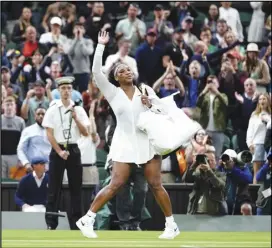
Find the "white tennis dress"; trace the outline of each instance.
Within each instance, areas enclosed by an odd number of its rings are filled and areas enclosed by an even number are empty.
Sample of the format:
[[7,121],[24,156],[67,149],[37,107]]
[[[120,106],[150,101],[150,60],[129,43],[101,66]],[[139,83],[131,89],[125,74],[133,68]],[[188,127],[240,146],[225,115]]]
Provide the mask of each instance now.
[[[124,91],[119,87],[117,87],[110,83],[102,71],[102,57],[105,46],[98,43],[95,53],[92,70],[96,84],[107,100],[112,108],[117,120],[117,124],[112,141],[109,155],[113,161],[119,162],[130,163],[143,164],[152,159],[156,153],[152,145],[151,145],[147,135],[136,127],[136,124],[140,113],[145,111],[148,109],[141,103],[141,93],[137,87],[136,87],[134,95],[132,100],[129,99]],[[147,91],[149,96],[157,97],[153,89],[148,86],[146,86]],[[156,112],[158,108],[154,106],[150,109],[155,112]]]

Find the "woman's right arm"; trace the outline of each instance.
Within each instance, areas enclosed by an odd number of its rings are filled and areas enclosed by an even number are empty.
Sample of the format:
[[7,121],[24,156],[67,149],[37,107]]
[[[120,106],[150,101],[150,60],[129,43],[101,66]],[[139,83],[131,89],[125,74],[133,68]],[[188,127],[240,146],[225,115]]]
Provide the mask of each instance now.
[[105,75],[102,71],[102,58],[105,47],[105,46],[108,42],[109,38],[107,32],[100,32],[102,33],[98,35],[98,42],[99,44],[97,45],[94,57],[93,63],[92,72],[94,76],[95,82],[98,87],[102,93],[108,101],[109,102],[111,102],[115,96],[117,92],[117,87],[110,83]]

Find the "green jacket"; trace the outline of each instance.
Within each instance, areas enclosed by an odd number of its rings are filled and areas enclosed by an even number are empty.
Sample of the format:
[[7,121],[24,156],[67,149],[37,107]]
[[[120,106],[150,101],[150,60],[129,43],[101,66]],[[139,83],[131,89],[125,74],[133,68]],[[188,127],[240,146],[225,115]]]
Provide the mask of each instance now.
[[187,212],[189,214],[196,214],[198,208],[198,204],[202,196],[206,198],[206,204],[207,214],[212,215],[222,215],[227,214],[227,205],[225,199],[225,189],[226,177],[224,173],[215,171],[216,170],[210,170],[206,172],[198,172],[194,170],[190,169],[188,172],[187,177],[193,176],[194,180],[194,184],[193,189],[189,196],[189,202]]
[[[226,128],[227,124],[227,113],[228,99],[226,94],[222,93],[218,94],[220,95],[215,96],[213,103],[214,124],[217,131],[224,132]],[[208,93],[200,95],[197,102],[197,108],[201,109],[200,110],[200,113],[199,122],[204,129],[206,129],[208,125],[209,119],[210,98],[210,94],[208,91]]]

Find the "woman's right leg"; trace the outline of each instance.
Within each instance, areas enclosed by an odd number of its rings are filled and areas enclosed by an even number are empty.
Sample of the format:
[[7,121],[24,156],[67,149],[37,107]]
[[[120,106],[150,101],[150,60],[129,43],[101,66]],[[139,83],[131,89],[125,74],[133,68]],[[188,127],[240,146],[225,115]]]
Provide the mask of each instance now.
[[120,188],[120,187],[126,183],[130,175],[130,165],[125,163],[114,162],[112,170],[112,176],[110,184],[99,191],[90,207],[90,209],[87,213],[86,215],[85,215],[76,222],[77,227],[79,228],[84,236],[90,238],[97,238],[97,236],[95,232],[94,231],[94,224],[97,211],[112,198],[113,198]]
[[106,204],[109,200],[113,198],[120,188],[120,187],[126,183],[130,175],[130,165],[125,163],[114,162],[112,170],[112,176],[110,184],[105,187],[99,191],[91,205],[90,210],[94,213],[95,213]]

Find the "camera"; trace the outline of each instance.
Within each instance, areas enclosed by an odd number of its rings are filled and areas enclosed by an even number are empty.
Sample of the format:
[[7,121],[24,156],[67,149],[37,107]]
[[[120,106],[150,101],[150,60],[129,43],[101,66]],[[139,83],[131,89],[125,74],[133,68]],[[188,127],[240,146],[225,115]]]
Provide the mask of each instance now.
[[213,80],[211,79],[210,78],[207,82],[207,84],[209,84],[213,83]]
[[253,157],[250,151],[245,150],[245,151],[240,152],[237,156],[237,162],[242,164],[246,164],[251,163]]
[[226,163],[231,160],[230,156],[226,154],[224,154],[221,156],[221,160],[225,163]]
[[208,163],[208,159],[206,155],[204,154],[197,154],[196,157],[196,162],[198,165],[201,164],[207,164]]

